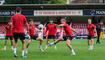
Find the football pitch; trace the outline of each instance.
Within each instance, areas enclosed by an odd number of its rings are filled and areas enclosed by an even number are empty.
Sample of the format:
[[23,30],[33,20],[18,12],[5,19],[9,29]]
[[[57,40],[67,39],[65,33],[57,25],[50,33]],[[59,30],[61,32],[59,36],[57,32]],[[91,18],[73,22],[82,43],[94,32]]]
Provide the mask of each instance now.
[[[28,50],[28,54],[24,54],[28,57],[26,58],[21,58],[21,45],[22,45],[20,40],[19,39],[18,44],[17,53],[18,57],[15,58],[13,54],[13,51],[11,49],[10,41],[8,41],[7,46],[7,50],[5,51],[1,50],[3,48],[4,44],[4,40],[0,40],[0,56],[0,60],[105,60],[105,39],[101,39],[101,44],[95,44],[96,40],[94,40],[94,49],[93,51],[89,51],[88,48],[89,48],[87,44],[87,40],[85,39],[73,39],[71,42],[71,44],[73,47],[76,53],[76,56],[72,56],[71,53],[71,52],[66,45],[65,42],[61,41],[61,42],[57,44],[57,50],[54,50],[54,46],[48,46],[48,50],[44,50],[44,52],[42,52],[39,50],[38,49],[39,45],[39,41],[32,40]],[[45,39],[42,47],[45,48],[45,45],[46,41]],[[54,40],[49,41],[51,42]],[[27,40],[26,41],[27,43]]]

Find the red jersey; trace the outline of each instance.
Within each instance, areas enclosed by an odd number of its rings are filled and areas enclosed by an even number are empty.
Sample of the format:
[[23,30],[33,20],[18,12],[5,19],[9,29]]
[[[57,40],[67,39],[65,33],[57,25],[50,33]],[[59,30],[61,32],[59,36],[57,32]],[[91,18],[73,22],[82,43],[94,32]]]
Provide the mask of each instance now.
[[13,26],[11,29],[11,34],[9,31],[9,25],[7,24],[5,28],[6,28],[6,36],[13,36],[12,30]]
[[61,27],[60,29],[59,36],[64,35],[62,36],[66,36],[66,34],[64,28]]
[[11,17],[10,23],[11,22],[12,22],[14,27],[13,28],[13,33],[24,33],[24,24],[28,22],[27,21],[24,15],[18,13],[14,15]]
[[47,24],[46,31],[47,32],[48,30],[48,35],[55,35],[57,31],[56,32],[57,29],[55,24],[53,23],[51,24],[52,23]]
[[64,25],[64,29],[66,34],[66,36],[71,36],[72,38],[72,31],[69,25],[65,23]]
[[31,25],[29,25],[29,35],[31,36],[35,36],[35,25],[33,24]]
[[94,35],[94,31],[95,27],[93,24],[88,24],[87,27],[88,31],[88,35]]

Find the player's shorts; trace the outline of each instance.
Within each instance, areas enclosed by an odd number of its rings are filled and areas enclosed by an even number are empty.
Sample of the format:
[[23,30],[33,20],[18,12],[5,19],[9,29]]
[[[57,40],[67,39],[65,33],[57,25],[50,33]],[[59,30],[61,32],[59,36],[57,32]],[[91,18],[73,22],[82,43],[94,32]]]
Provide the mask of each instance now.
[[67,40],[65,35],[64,37],[63,35],[63,40],[66,41]]
[[11,39],[9,40],[13,40],[13,36],[7,36],[6,35],[5,40]]
[[25,40],[25,34],[23,33],[13,33],[13,36],[15,40],[21,39],[19,40]]
[[37,36],[30,36],[30,39],[36,40]]
[[67,40],[72,40],[72,37],[71,36],[67,36],[63,38],[65,38],[65,42]]
[[91,39],[94,38],[94,35],[88,35],[87,39]]
[[54,35],[48,35],[48,39],[55,39],[57,37]]

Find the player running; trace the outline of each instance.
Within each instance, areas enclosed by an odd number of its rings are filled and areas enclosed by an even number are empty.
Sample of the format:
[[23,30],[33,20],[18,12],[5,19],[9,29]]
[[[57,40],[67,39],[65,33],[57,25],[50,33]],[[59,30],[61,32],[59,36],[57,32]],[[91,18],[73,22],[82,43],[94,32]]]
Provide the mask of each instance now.
[[[88,40],[89,50],[93,50],[93,43],[94,33],[96,33],[96,38],[97,36],[97,34],[95,26],[92,24],[91,19],[88,19],[88,23],[87,27],[88,33],[88,39],[87,37]],[[91,44],[90,42],[91,40]]]
[[[32,39],[36,40],[40,40],[40,44],[39,48],[42,52],[44,50],[41,48],[43,40],[43,38],[39,36],[37,37],[39,38],[36,38],[35,33],[35,25],[33,24],[33,20],[30,20],[29,23],[29,36],[28,43],[26,47],[25,52],[28,53],[28,48]],[[41,31],[42,33],[41,34],[44,32],[39,30],[41,29],[42,30],[44,28],[40,28],[38,29],[39,33],[38,33],[39,35]]]
[[11,29],[11,33],[9,30],[9,27],[10,23],[9,21],[5,28],[6,32],[5,33],[6,36],[5,37],[4,50],[6,50],[6,46],[8,41],[9,38],[11,42],[11,48],[13,51],[13,35],[12,30],[13,26]]
[[77,33],[79,32],[77,32],[67,24],[65,19],[61,19],[61,23],[63,24],[59,25],[60,26],[62,27],[60,31],[60,34],[58,35],[60,35],[58,39],[54,41],[56,42],[48,44],[51,46],[54,44],[58,43],[58,42],[63,40],[66,41],[66,44],[72,52],[72,55],[75,55],[75,53],[70,43],[71,43],[72,37],[72,31]]
[[[20,39],[22,43],[22,58],[23,58],[27,57],[24,55],[25,45],[25,40],[24,27],[25,23],[26,25],[29,33],[29,29],[27,21],[24,15],[21,14],[22,10],[20,7],[17,7],[16,10],[17,13],[16,14],[12,16],[10,22],[11,22],[10,29],[12,25],[13,25],[13,36],[15,41],[14,44],[14,57],[18,57],[17,56],[16,52],[18,39]],[[10,30],[10,31],[11,31],[12,30]]]
[[[53,23],[53,19],[52,21],[51,19],[49,24],[47,24],[46,28],[46,32],[48,32],[47,40],[45,49],[47,49],[48,43],[49,43],[49,39],[54,39],[55,41],[56,37],[55,38],[57,30],[55,23]],[[56,49],[56,44],[54,48]]]

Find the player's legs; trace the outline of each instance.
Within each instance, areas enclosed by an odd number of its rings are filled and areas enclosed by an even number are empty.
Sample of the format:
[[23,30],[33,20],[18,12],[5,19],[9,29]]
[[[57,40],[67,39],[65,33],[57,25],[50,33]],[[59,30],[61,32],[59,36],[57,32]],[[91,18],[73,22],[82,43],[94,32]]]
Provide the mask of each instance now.
[[54,41],[55,46],[58,42],[59,42],[63,40],[63,39],[60,38]]
[[[56,51],[56,44],[54,44],[54,48]],[[55,37],[54,41],[54,43],[56,39]]]
[[75,55],[75,53],[71,45],[70,44],[70,40],[68,40],[67,39],[66,44],[71,51],[72,51],[72,55]]
[[11,48],[13,51],[13,40],[11,40]]
[[46,50],[49,43],[49,39],[47,37],[46,41],[47,39],[45,49]]
[[90,42],[88,38],[87,43],[88,41],[88,46],[90,46]]
[[21,40],[22,42],[22,57],[24,57],[25,45],[25,40]]
[[28,53],[28,48],[31,42],[31,39],[29,37],[28,42],[26,46],[25,53]]
[[55,45],[59,42],[63,40],[63,38],[59,38],[54,41],[54,42],[49,44],[50,46]]
[[92,47],[94,43],[93,40],[94,39],[91,39],[91,43]]
[[67,40],[66,43],[66,45],[70,48],[68,49],[72,50],[72,46],[70,44],[70,40]]
[[8,39],[5,39],[4,48],[4,50],[6,50],[6,46],[8,41]]
[[14,44],[14,56],[17,57],[16,51],[17,47],[17,43],[18,41],[19,40],[15,39]]
[[[88,36],[88,40],[89,50],[93,50],[93,36]],[[91,40],[91,44],[90,42]]]
[[89,50],[91,50],[91,46],[90,39],[91,41],[91,36],[88,36],[87,40],[88,39],[87,43],[88,41]]
[[35,39],[40,41],[39,49],[42,51],[44,51],[42,48],[43,39],[39,38]]
[[93,50],[93,46],[94,42],[92,37],[91,41],[91,45],[90,46],[91,50]]
[[18,34],[17,33],[13,33],[14,41],[14,57],[17,57],[16,51],[17,47],[18,38]]
[[24,33],[19,33],[19,37],[22,43],[22,58],[25,58],[26,57],[24,53],[25,49],[25,37]]
[[97,39],[96,44],[100,44],[100,39],[99,41],[100,37],[100,33],[97,33]]
[[13,38],[14,37],[10,36],[11,46],[12,51],[13,49]]
[[31,40],[32,39],[28,39],[28,44],[27,42],[26,48],[28,48],[30,44]]
[[4,46],[4,50],[6,50],[6,47],[8,40],[9,37],[11,41],[11,48],[13,51],[13,41],[12,36],[6,36]]

